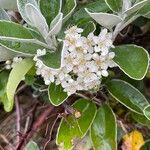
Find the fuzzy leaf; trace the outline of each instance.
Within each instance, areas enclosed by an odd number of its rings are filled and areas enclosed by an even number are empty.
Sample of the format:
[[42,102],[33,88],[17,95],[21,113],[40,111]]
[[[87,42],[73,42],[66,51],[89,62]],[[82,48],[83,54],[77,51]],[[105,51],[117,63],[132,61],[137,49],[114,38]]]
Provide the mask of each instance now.
[[141,8],[149,2],[149,0],[144,0],[142,1],[138,3],[137,3],[131,7],[131,8],[124,12],[125,14],[130,15],[141,9]]
[[44,37],[46,38],[47,34],[48,34],[49,28],[45,19],[41,13],[40,10],[37,9],[34,5],[30,4],[26,4],[25,7],[25,9],[27,16],[29,19],[32,25],[33,26],[39,30],[39,31],[43,36]]
[[128,83],[124,81],[120,80],[116,80],[114,79],[107,83],[107,88],[110,94],[117,100],[126,107],[132,111],[140,114],[143,114],[143,110],[148,104],[148,102],[142,93],[134,87]]
[[7,96],[8,100],[5,106],[4,105],[5,111],[7,111],[8,112],[12,110],[14,101],[14,96],[17,88],[19,84],[22,80],[27,72],[31,69],[34,64],[33,60],[28,58],[27,58],[23,60],[19,63],[17,63],[11,71],[9,77],[6,90],[7,90]]
[[57,16],[60,11],[62,6],[61,7],[62,3],[62,0],[40,0],[39,3],[40,5],[40,9],[42,13],[46,19],[48,25],[50,25],[51,21]]
[[85,7],[90,10],[97,12],[104,12],[102,13],[110,11],[109,10],[109,9],[105,2],[102,1],[104,0],[97,0],[97,1],[89,3],[88,3],[84,5],[78,10],[74,13],[73,17],[73,21],[76,23],[81,22],[85,21],[84,22],[88,21],[92,19],[89,15],[88,16],[86,10],[85,12]]
[[[30,55],[36,54],[37,49],[43,49],[46,48],[42,46],[36,43],[35,43],[31,41],[36,39],[33,39],[31,32],[27,30],[28,29],[16,23],[11,22],[2,20],[1,22],[0,20],[0,44],[8,49],[12,51],[17,52],[21,54],[26,54],[32,56]],[[28,42],[26,41],[27,39],[28,41]],[[14,39],[16,40],[13,40]]]
[[28,17],[27,18],[27,14],[25,10],[25,5],[28,4],[32,4],[36,7],[38,8],[38,5],[36,0],[17,0],[17,4],[19,12],[24,20],[30,25],[32,26],[32,24]]
[[95,13],[91,12],[87,9],[85,9],[88,14],[98,23],[103,26],[109,29],[110,29],[122,21],[122,19],[118,16],[113,14],[103,13],[99,12],[101,13]]
[[132,45],[125,45],[117,46],[113,49],[111,50],[115,52],[115,56],[114,60],[118,65],[121,70],[131,78],[135,79],[136,80],[140,80],[144,78],[147,72],[149,64],[149,55],[146,50],[142,47],[134,45],[130,44]]
[[2,8],[0,8],[0,20],[8,20],[9,22],[10,18],[6,11]]
[[31,141],[26,145],[25,150],[39,150],[37,143],[33,142],[35,141]]
[[90,132],[93,144],[95,150],[117,150],[117,129],[115,116],[111,109],[108,105],[104,104],[106,105],[101,106],[98,110],[96,116],[92,125],[91,128]]
[[57,35],[60,31],[62,27],[63,15],[62,13],[59,13],[54,19],[51,23],[50,26],[50,32],[48,33],[48,37],[52,36],[53,35]]
[[146,119],[150,120],[150,105],[149,105],[145,107],[144,110],[144,115],[148,118]]
[[80,139],[84,137],[91,126],[92,123],[95,117],[96,113],[96,105],[93,103],[85,99],[80,99],[73,104],[73,108],[81,113],[81,117],[79,118],[78,119],[71,115],[69,115],[66,119],[62,119],[58,129],[56,140],[57,145],[58,145],[64,150],[68,150],[72,149],[73,145],[76,141],[76,140]]
[[105,0],[106,3],[111,10],[115,12],[119,12],[121,8],[122,4],[122,0]]
[[47,54],[43,56],[39,57],[39,58],[43,63],[45,65],[48,67],[56,69],[59,69],[61,66],[62,59],[63,55],[62,57],[63,53],[63,47],[62,43],[59,43],[58,48],[57,47],[56,51],[49,53],[51,52],[47,52]]
[[18,53],[11,51],[8,49],[4,47],[0,46],[0,62],[8,60],[13,58],[18,55],[20,55]]
[[132,112],[132,117],[135,121],[143,126],[148,126],[146,127],[150,128],[150,120],[149,120],[143,115],[135,113]]
[[62,10],[63,16],[64,14],[63,22],[66,22],[72,14],[74,11],[77,5],[77,4],[76,0],[65,0],[64,2],[63,0]]

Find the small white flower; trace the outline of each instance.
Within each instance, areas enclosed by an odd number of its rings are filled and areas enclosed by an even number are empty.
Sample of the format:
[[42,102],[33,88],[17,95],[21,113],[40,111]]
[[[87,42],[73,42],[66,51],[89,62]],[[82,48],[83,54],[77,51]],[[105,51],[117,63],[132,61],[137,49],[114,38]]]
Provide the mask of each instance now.
[[37,70],[37,75],[41,75],[42,76],[44,80],[46,85],[48,85],[52,82],[55,82],[56,85],[62,84],[61,85],[68,94],[69,95],[81,90],[98,90],[100,86],[102,77],[106,77],[109,75],[107,71],[109,67],[113,67],[117,65],[112,61],[115,56],[115,52],[110,52],[110,48],[113,48],[112,35],[112,33],[109,33],[107,29],[103,29],[99,35],[100,36],[96,36],[92,33],[90,33],[87,37],[83,37],[81,34],[84,30],[80,28],[77,28],[77,26],[72,26],[69,30],[65,31],[65,38],[64,42],[61,68],[57,70],[47,67],[43,64],[41,60],[38,59],[38,57],[46,54],[46,50],[37,50],[37,55],[33,58],[36,62]]

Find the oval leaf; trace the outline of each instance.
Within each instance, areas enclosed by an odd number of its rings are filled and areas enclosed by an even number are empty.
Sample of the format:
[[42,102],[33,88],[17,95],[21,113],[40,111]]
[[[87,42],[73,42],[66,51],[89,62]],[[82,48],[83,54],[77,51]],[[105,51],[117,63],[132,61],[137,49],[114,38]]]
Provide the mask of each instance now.
[[27,72],[29,71],[34,64],[33,60],[28,58],[27,58],[23,60],[19,63],[17,63],[11,71],[9,77],[6,90],[7,94],[8,102],[6,104],[8,105],[5,105],[5,109],[7,112],[11,111],[13,106],[14,100],[14,96],[17,88],[19,84],[24,77]]
[[131,8],[124,12],[125,14],[130,15],[141,9],[141,8],[149,2],[149,0],[144,0],[142,1],[138,3],[137,3],[131,7]]
[[8,20],[9,22],[10,18],[6,11],[2,8],[0,8],[0,20]]
[[60,11],[62,6],[61,7],[62,3],[62,0],[56,0],[58,1],[52,0],[41,0],[39,1],[40,7],[40,9],[43,15],[46,19],[48,25],[50,25],[51,21],[57,16]]
[[108,6],[112,11],[116,12],[120,11],[122,5],[122,1],[120,0],[105,0],[105,1]]
[[146,127],[150,128],[150,120],[149,120],[143,115],[135,113],[132,113],[132,118],[138,123],[144,126],[148,126]]
[[145,107],[143,113],[144,111],[144,115],[148,118],[146,119],[150,120],[150,105],[149,105]]
[[81,113],[81,117],[79,118],[78,119],[73,116],[69,115],[66,119],[62,119],[58,129],[56,140],[57,145],[58,145],[64,150],[68,150],[72,149],[73,145],[74,142],[79,139],[83,138],[86,134],[89,128],[90,128],[93,121],[95,117],[96,113],[96,105],[93,103],[85,99],[81,99],[79,100],[73,104],[73,108],[80,112]]
[[32,24],[27,15],[25,9],[25,5],[28,4],[32,4],[38,8],[38,5],[36,0],[17,0],[17,4],[19,12],[24,20],[30,25],[32,26]]
[[39,150],[37,143],[33,142],[35,141],[30,141],[25,148],[25,150]]
[[26,4],[25,7],[25,9],[27,16],[29,19],[32,25],[33,26],[38,29],[41,34],[42,34],[45,39],[48,34],[49,28],[45,19],[41,13],[40,10],[37,9],[34,5],[30,4]]
[[58,106],[62,104],[68,97],[67,93],[62,90],[64,90],[60,84],[58,85],[53,84],[55,83],[51,83],[49,86],[48,91],[49,99],[51,103],[55,106]]
[[43,63],[45,65],[48,67],[55,69],[59,69],[61,66],[61,62],[63,58],[62,54],[63,52],[63,47],[62,43],[59,43],[58,45],[58,49],[57,47],[56,51],[49,53],[51,52],[47,52],[47,54],[43,56],[39,57],[39,58]]
[[28,29],[16,23],[11,22],[2,20],[0,22],[0,44],[2,44],[2,46],[7,48],[8,49],[12,51],[17,52],[21,54],[26,54],[32,56],[30,55],[36,54],[37,49],[43,49],[48,45],[44,44],[44,48],[42,45],[41,47],[41,42],[35,39],[33,39],[31,32],[27,30]]
[[61,13],[59,13],[54,19],[51,23],[50,28],[50,32],[48,33],[48,37],[52,36],[53,35],[57,35],[60,31],[62,27],[63,14]]
[[144,78],[147,72],[149,64],[149,55],[145,49],[141,47],[134,45],[130,44],[132,45],[127,45],[117,46],[113,49],[111,50],[115,52],[115,56],[114,60],[118,65],[121,70],[131,78],[138,80],[140,80]]
[[122,19],[120,17],[113,14],[103,13],[93,13],[91,12],[87,9],[85,9],[88,14],[98,23],[103,26],[109,29],[110,29],[122,21]]
[[116,119],[114,114],[109,106],[105,104],[106,105],[101,106],[98,110],[90,131],[91,137],[93,144],[95,150],[117,150],[117,132]]
[[63,16],[64,14],[63,22],[66,22],[72,14],[74,11],[77,5],[77,4],[76,0],[65,0],[64,2],[63,0],[62,10]]
[[18,54],[7,49],[1,46],[0,47],[0,62],[8,60],[13,58],[17,56]]
[[117,100],[122,104],[132,111],[137,112],[135,113],[143,114],[143,110],[148,104],[147,100],[146,99],[142,93],[134,87],[128,83],[124,81],[120,80],[111,80],[111,81],[107,83],[107,87],[110,94]]

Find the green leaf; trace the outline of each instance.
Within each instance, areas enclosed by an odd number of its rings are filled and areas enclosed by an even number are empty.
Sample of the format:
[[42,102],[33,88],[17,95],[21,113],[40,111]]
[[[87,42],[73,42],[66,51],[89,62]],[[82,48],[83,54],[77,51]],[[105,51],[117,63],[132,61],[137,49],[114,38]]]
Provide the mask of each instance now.
[[57,47],[56,51],[49,53],[51,52],[47,52],[47,54],[43,56],[39,57],[39,58],[43,63],[45,65],[48,67],[56,69],[59,69],[61,66],[61,61],[63,50],[62,45],[63,47],[62,43],[59,43],[58,48]]
[[139,14],[145,17],[150,19],[150,2],[148,3],[142,7],[142,8],[138,10],[136,14]]
[[109,106],[105,104],[106,105],[101,106],[98,110],[90,131],[91,137],[93,144],[95,150],[117,150],[117,126],[116,119],[114,114]]
[[18,55],[16,52],[13,52],[4,47],[0,46],[0,62],[8,60],[13,58]]
[[[96,30],[96,26],[95,26],[94,22],[90,21],[88,22],[87,22],[84,24],[81,25],[85,27],[83,27],[84,31],[82,33],[83,36],[87,37],[89,34],[90,33],[95,31]],[[80,26],[79,25],[79,27],[80,27]]]
[[134,87],[128,83],[124,81],[120,80],[116,80],[114,79],[107,83],[107,88],[109,92],[112,96],[113,97],[117,100],[122,104],[132,111],[140,114],[143,114],[143,110],[148,104],[147,100],[146,99],[142,93]]
[[41,0],[39,1],[40,9],[42,13],[46,19],[48,25],[50,25],[51,21],[55,18],[60,11],[61,10],[62,0],[56,0],[58,1],[54,0]]
[[6,92],[6,87],[9,75],[9,72],[5,71],[1,71],[3,72],[0,72],[0,101],[2,101],[2,98]]
[[7,85],[7,96],[8,100],[5,106],[5,110],[8,112],[12,110],[14,101],[14,96],[17,88],[19,84],[22,80],[27,72],[31,69],[34,64],[33,60],[31,59],[27,58],[23,60],[19,63],[17,63],[11,71],[9,77]]
[[138,114],[136,113],[132,113],[132,118],[138,123],[144,126],[148,126],[146,127],[150,128],[150,120],[149,120],[143,115]]
[[88,14],[98,23],[103,26],[109,29],[110,29],[122,21],[122,20],[123,19],[118,16],[113,14],[105,13],[99,12],[101,13],[96,13],[90,12],[87,8],[85,9]]
[[23,27],[23,26],[16,23],[11,22],[2,20],[4,21],[0,21],[0,44],[4,47],[5,47],[10,50],[16,52],[23,54],[31,55],[36,54],[37,49],[43,49],[46,47],[41,46],[39,43],[41,43],[40,40],[37,45],[36,39],[33,39],[31,32],[26,29],[28,28]]
[[79,100],[73,104],[73,108],[80,112],[81,113],[81,117],[79,118],[78,119],[73,116],[69,115],[66,119],[62,119],[58,129],[56,140],[57,145],[58,145],[64,150],[68,150],[72,149],[73,145],[73,144],[76,140],[81,139],[84,137],[91,126],[92,123],[95,117],[96,113],[96,108],[95,104],[85,99],[81,99]]
[[46,20],[38,8],[32,4],[28,3],[30,4],[26,4],[25,7],[26,14],[30,21],[32,26],[38,29],[38,30],[42,35],[45,39],[48,34],[49,28],[47,24]]
[[60,84],[58,85],[53,84],[55,83],[51,83],[49,86],[48,91],[49,99],[51,103],[55,106],[58,106],[62,104],[68,97],[67,93],[63,91],[65,90],[63,88]]
[[25,150],[39,150],[37,143],[33,142],[35,141],[30,141],[25,148]]
[[115,12],[119,12],[121,8],[122,4],[122,0],[105,0],[106,3],[111,10]]
[[74,11],[77,5],[77,4],[76,0],[65,0],[63,3],[62,8],[62,12],[64,16],[63,21],[63,22],[67,21]]
[[0,7],[8,10],[12,10],[16,11],[17,9],[17,1],[15,0],[0,0]]
[[32,4],[38,8],[38,5],[36,0],[17,0],[17,4],[19,12],[24,20],[30,25],[32,26],[32,24],[27,16],[27,14],[25,10],[26,3],[27,4]]
[[149,64],[149,55],[145,49],[139,46],[134,45],[130,44],[132,45],[125,45],[117,46],[113,49],[111,50],[115,52],[115,56],[114,60],[118,65],[121,70],[131,78],[138,80],[140,80],[144,78],[147,72]]
[[84,5],[82,6],[84,7],[82,7],[77,11],[74,13],[73,18],[73,23],[74,21],[76,25],[77,22],[83,22],[83,21],[85,22],[91,20],[91,18],[88,14],[87,16],[87,11],[86,13],[85,8],[89,9],[95,12],[108,12],[109,10],[109,9],[105,2],[98,0],[95,2],[88,3]]
[[63,15],[62,13],[59,13],[54,19],[51,23],[50,26],[50,32],[48,33],[48,37],[56,35],[59,33],[62,27]]
[[10,18],[6,11],[2,8],[0,8],[0,20],[8,20],[9,22]]
[[145,107],[143,113],[144,111],[144,115],[148,118],[146,119],[150,120],[150,105],[149,105]]
[[[148,3],[149,3],[149,0],[144,0],[142,1],[138,3],[137,3],[131,7],[131,8],[124,12],[125,14],[130,15],[136,12],[137,11],[141,10],[139,9],[144,9],[142,7]],[[137,14],[138,13],[136,13],[136,14]]]

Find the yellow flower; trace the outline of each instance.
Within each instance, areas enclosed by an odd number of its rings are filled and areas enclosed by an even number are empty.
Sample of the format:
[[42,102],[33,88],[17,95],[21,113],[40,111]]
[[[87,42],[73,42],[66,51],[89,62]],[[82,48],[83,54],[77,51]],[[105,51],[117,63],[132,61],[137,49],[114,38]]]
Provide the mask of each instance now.
[[135,131],[130,132],[132,133],[126,134],[123,138],[123,143],[122,150],[141,150],[139,149],[143,146],[144,142],[143,136],[139,131],[135,130]]

